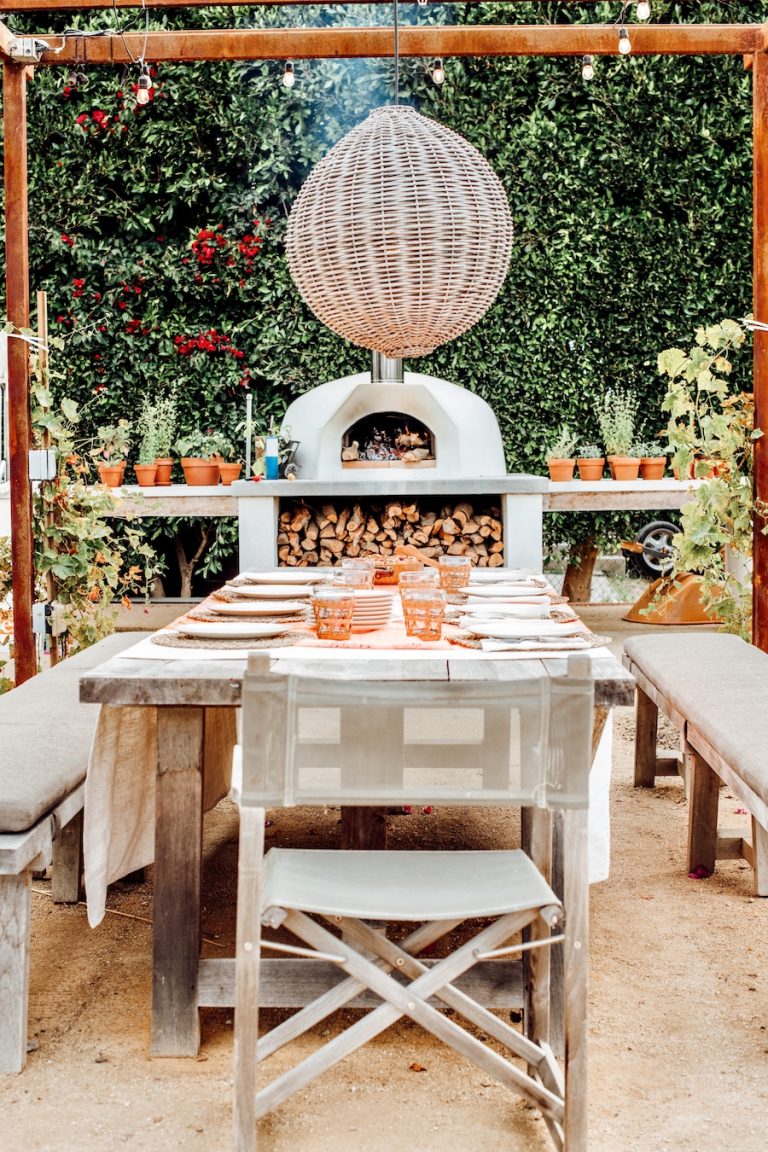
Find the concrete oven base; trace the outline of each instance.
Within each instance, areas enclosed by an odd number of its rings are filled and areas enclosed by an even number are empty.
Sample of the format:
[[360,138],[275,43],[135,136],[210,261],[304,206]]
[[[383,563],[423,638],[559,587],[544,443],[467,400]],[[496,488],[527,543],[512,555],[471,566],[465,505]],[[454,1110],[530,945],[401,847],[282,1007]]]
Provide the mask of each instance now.
[[266,569],[278,566],[277,545],[280,500],[305,500],[309,503],[321,502],[387,499],[402,497],[457,497],[471,501],[473,497],[483,496],[500,504],[502,517],[505,567],[541,569],[543,556],[542,522],[545,496],[549,489],[549,481],[543,477],[516,474],[489,478],[419,478],[370,480],[316,480],[237,482],[232,487],[232,495],[238,498],[239,520],[239,562],[241,571]]

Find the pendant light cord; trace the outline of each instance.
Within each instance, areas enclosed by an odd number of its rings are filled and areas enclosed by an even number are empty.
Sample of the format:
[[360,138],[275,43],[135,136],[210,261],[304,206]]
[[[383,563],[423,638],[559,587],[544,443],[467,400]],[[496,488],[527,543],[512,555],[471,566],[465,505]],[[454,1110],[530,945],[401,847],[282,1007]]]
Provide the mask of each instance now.
[[394,83],[394,102],[396,106],[399,104],[399,0],[394,0],[393,7],[394,50],[394,68],[395,72]]

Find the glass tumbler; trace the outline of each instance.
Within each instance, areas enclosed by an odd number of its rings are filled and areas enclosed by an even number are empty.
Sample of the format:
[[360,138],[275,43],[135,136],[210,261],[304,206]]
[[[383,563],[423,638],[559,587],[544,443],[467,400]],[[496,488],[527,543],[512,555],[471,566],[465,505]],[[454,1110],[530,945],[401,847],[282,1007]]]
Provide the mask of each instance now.
[[461,591],[469,584],[472,566],[471,559],[465,556],[444,555],[439,558],[440,585],[448,593],[456,593]]
[[402,574],[408,572],[419,572],[423,570],[423,565],[417,557],[399,556],[391,561],[391,570],[396,584]]
[[436,586],[417,585],[401,588],[401,595],[406,634],[427,641],[441,640],[442,627],[447,599],[445,591]]
[[440,574],[436,568],[423,568],[416,571],[408,571],[400,573],[398,582],[401,589],[405,588],[437,586],[440,581]]
[[346,589],[338,586],[319,586],[315,588],[312,597],[312,605],[318,639],[330,640],[346,640],[350,638],[355,604],[354,587]]
[[341,567],[337,574],[337,578],[342,583],[357,588],[373,588],[375,573],[375,565],[373,559],[361,558],[342,558]]

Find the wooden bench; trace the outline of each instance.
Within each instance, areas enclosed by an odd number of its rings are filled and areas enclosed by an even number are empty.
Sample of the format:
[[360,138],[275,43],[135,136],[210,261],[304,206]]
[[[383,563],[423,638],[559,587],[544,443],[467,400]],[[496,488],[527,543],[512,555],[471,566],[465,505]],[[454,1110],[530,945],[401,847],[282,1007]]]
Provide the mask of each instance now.
[[[768,897],[768,654],[729,634],[685,634],[634,637],[625,643],[624,662],[637,681],[636,714],[637,722],[634,781],[636,787],[653,787],[657,776],[680,772],[685,776],[688,794],[688,871],[704,870],[711,875],[717,859],[745,858],[753,867],[755,894]],[[744,838],[741,831],[718,831],[718,802],[721,781],[751,814],[751,840]],[[657,732],[659,710],[681,731],[682,758],[658,757]]]
[[21,1072],[26,1059],[31,891],[31,874],[52,864],[52,896],[57,903],[77,902],[81,894],[82,854],[82,815],[86,769],[99,707],[79,702],[79,681],[81,674],[135,644],[145,633],[115,634],[0,697],[0,1072]]

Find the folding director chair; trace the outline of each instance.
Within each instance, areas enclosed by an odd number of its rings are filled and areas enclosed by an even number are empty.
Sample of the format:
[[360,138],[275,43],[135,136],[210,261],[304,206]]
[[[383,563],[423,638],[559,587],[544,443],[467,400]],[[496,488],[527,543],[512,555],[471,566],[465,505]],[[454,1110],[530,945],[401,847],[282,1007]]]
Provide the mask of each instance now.
[[[570,657],[568,675],[497,682],[356,682],[271,675],[266,654],[252,654],[244,683],[240,836],[235,993],[235,1146],[238,1152],[256,1152],[257,1119],[405,1015],[539,1108],[557,1149],[586,1150],[586,1021],[588,910],[586,827],[593,702],[589,659],[583,655]],[[299,805],[423,804],[528,807],[529,855],[523,851],[345,851],[272,849],[264,856],[264,807]],[[262,948],[337,966],[342,976],[313,1001],[258,1039],[259,971]],[[526,1013],[521,1033],[456,985],[473,966],[526,952]],[[374,993],[375,1008],[259,1091],[256,1066],[270,1055],[366,991]],[[550,944],[564,945],[564,1075],[548,1043]],[[419,959],[422,952],[465,921],[482,917],[473,937],[440,960]],[[563,902],[550,889],[552,810],[563,811]],[[407,938],[397,945],[370,924],[384,920],[414,924]],[[509,1053],[503,1056],[459,1025],[459,1016],[473,1023]],[[262,939],[261,926],[289,931],[297,941],[288,945]]]

